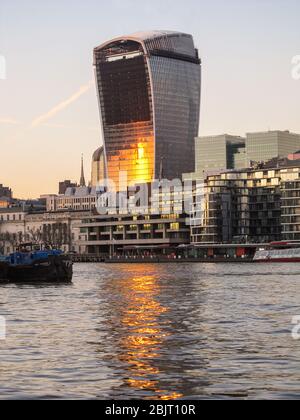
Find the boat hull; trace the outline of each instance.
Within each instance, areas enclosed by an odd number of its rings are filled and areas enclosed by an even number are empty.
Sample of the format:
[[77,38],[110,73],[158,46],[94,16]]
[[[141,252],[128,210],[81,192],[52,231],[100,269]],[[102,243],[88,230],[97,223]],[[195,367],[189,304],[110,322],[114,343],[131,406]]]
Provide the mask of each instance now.
[[270,258],[272,259],[260,260],[256,260],[253,262],[262,263],[298,263],[300,262],[300,258],[273,258],[275,259]]
[[69,283],[72,281],[73,271],[73,265],[67,256],[50,256],[47,260],[36,261],[32,264],[28,265],[10,265],[3,263],[0,264],[0,281],[12,283]]

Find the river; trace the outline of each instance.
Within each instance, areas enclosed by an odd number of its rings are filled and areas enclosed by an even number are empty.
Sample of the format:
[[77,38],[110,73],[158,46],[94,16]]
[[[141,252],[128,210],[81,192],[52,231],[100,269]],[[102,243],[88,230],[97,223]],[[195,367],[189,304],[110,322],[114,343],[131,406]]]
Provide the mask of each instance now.
[[292,338],[292,318],[300,314],[300,264],[281,264],[183,264],[110,265],[98,264],[75,264],[74,269],[74,281],[72,285],[17,286],[11,285],[0,285],[0,316],[6,317],[7,339],[0,341],[1,358],[0,365],[0,399],[58,398],[63,399],[175,399],[229,398],[246,399],[300,398],[300,341]]

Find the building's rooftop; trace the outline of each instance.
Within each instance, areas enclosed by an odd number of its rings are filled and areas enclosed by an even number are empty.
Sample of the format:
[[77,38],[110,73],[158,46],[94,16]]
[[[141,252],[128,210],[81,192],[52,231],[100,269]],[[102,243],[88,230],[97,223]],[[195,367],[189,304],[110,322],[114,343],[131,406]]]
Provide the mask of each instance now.
[[105,44],[123,40],[136,40],[140,42],[142,42],[154,39],[168,37],[178,36],[182,36],[191,38],[192,36],[188,34],[175,31],[161,30],[153,30],[151,31],[141,31],[126,35],[125,35],[118,37],[112,39],[106,43],[96,48],[102,48]]
[[6,213],[26,213],[26,210],[22,209],[24,208],[18,207],[11,207],[7,208],[0,208],[0,212],[1,214]]
[[86,197],[92,195],[96,195],[96,188],[94,187],[81,187],[73,188],[69,187],[71,188],[67,188],[65,195],[61,195],[57,197],[61,198],[66,197],[64,198],[73,197]]
[[269,135],[273,135],[286,134],[296,136],[300,136],[300,134],[295,133],[291,132],[288,130],[271,130],[267,131],[263,131],[247,133],[246,136],[250,136],[265,135],[263,136]]
[[92,158],[93,162],[99,162],[101,158],[102,155],[103,157],[104,150],[103,146],[102,146],[98,148],[94,153]]
[[299,168],[300,170],[300,159],[296,160],[290,160],[287,158],[274,158],[266,162],[257,162],[255,166],[249,168],[235,169],[219,170],[207,172],[207,176],[212,176],[219,175],[227,173],[241,173],[248,172],[246,173],[268,170],[288,169]]
[[188,37],[192,36],[190,35],[176,31],[162,30],[154,30],[150,31],[141,31],[128,35],[128,38],[135,38],[141,40],[147,40],[169,36],[190,36]]
[[143,45],[145,52],[150,53],[155,50],[171,52],[178,54],[182,56],[190,57],[200,63],[198,53],[195,49],[194,41],[192,35],[175,31],[159,30],[154,31],[143,31],[121,36],[107,41],[94,49],[95,60],[96,59],[97,53],[108,48],[110,49],[114,46],[118,46],[122,50],[122,45],[128,42],[135,42]]

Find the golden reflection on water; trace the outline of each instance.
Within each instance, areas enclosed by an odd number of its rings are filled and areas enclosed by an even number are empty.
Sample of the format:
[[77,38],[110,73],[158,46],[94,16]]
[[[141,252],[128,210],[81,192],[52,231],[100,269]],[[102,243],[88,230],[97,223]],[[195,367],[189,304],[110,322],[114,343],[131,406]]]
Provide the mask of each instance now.
[[129,278],[123,283],[120,291],[122,295],[122,302],[124,306],[121,310],[121,317],[120,321],[122,326],[129,333],[122,338],[120,343],[121,351],[120,360],[126,363],[128,367],[129,377],[126,381],[127,385],[135,389],[146,390],[152,393],[151,398],[153,398],[153,392],[157,399],[168,400],[177,399],[183,396],[179,393],[162,389],[157,378],[161,372],[156,362],[164,345],[165,340],[170,334],[166,329],[160,318],[163,314],[167,313],[169,309],[161,304],[158,300],[161,291],[161,287],[157,277],[153,275],[142,274],[135,277]]

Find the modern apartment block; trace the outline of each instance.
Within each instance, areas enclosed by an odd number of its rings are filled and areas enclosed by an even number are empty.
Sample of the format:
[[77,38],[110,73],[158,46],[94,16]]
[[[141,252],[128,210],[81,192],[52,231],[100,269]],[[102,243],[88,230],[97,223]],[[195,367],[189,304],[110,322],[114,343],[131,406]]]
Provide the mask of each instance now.
[[282,219],[282,239],[290,242],[295,241],[300,241],[300,179],[295,179],[293,180],[287,180],[282,182],[281,187],[281,197]]
[[289,166],[255,170],[230,171],[208,176],[201,191],[195,191],[195,206],[193,215],[192,238],[192,244],[237,243],[265,243],[284,240],[289,241],[300,240],[300,161],[291,162]]
[[183,172],[194,172],[194,138],[198,135],[200,107],[201,73],[201,63],[191,35],[176,32],[160,31],[138,33],[108,41],[94,50],[94,63],[103,132],[107,177],[114,181],[117,191],[122,191],[123,186],[119,182],[119,172],[127,172],[127,179],[129,186],[140,182],[149,182],[162,176],[168,179],[182,178]]

